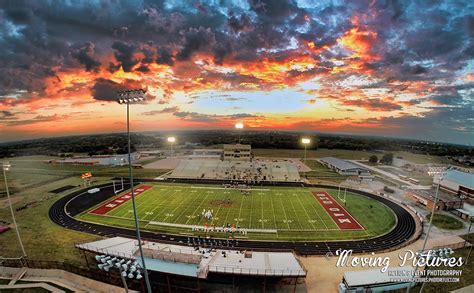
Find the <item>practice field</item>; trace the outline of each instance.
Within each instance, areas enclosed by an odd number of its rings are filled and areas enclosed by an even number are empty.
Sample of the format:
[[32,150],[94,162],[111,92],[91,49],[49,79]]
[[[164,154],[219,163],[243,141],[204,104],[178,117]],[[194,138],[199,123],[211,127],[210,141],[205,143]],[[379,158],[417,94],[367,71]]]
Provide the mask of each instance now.
[[[192,231],[206,227],[236,227],[248,233],[235,233],[236,237],[269,240],[335,240],[368,238],[387,233],[395,224],[395,217],[392,211],[379,202],[357,194],[347,192],[345,203],[338,198],[338,191],[314,188],[274,187],[254,187],[248,196],[237,189],[226,189],[219,185],[212,186],[175,184],[145,184],[136,188],[136,199],[138,215],[142,229],[171,233],[206,234],[202,231]],[[125,192],[79,215],[80,220],[133,228],[133,212],[129,192]],[[214,231],[209,234],[218,237],[229,237],[228,233]],[[202,215],[209,211],[213,218]],[[344,191],[340,190],[342,199]]]

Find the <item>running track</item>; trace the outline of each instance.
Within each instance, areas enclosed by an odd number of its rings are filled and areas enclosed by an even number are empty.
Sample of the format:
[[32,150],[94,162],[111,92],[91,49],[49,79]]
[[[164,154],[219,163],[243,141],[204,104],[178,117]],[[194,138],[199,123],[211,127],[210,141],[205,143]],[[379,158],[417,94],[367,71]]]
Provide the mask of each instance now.
[[[416,228],[416,222],[412,215],[406,210],[398,204],[387,199],[376,195],[358,190],[349,189],[347,190],[376,200],[386,205],[395,213],[397,220],[396,226],[389,232],[383,235],[373,238],[364,240],[330,241],[239,241],[236,248],[250,248],[256,250],[292,250],[301,255],[315,255],[334,254],[337,249],[352,249],[354,253],[362,253],[386,250],[392,250],[405,245],[407,241],[414,240]],[[135,230],[98,224],[83,222],[72,218],[87,209],[104,201],[113,196],[113,187],[110,183],[98,186],[101,190],[92,197],[87,193],[87,189],[80,190],[65,196],[56,201],[51,207],[49,211],[49,215],[52,221],[61,226],[69,229],[110,237],[118,236],[131,237],[137,236]],[[146,231],[141,231],[142,238],[150,240],[185,245],[188,238],[187,236],[163,234]],[[310,187],[319,187],[329,189],[336,189],[338,188],[330,185],[306,185]]]

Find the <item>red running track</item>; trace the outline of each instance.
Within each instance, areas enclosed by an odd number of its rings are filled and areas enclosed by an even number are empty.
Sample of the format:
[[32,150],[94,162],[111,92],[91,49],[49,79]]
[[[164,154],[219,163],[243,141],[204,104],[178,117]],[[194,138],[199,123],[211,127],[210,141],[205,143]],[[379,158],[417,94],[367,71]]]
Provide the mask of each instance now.
[[[131,199],[131,193],[130,191],[126,193],[107,202],[103,204],[97,208],[89,212],[89,213],[99,215],[103,215],[107,213]],[[139,196],[142,193],[151,188],[153,186],[141,185],[135,188],[134,187],[134,192],[135,196]]]
[[312,192],[319,202],[341,230],[365,230],[350,214],[350,213],[345,210],[337,201],[333,199],[333,197],[326,192]]

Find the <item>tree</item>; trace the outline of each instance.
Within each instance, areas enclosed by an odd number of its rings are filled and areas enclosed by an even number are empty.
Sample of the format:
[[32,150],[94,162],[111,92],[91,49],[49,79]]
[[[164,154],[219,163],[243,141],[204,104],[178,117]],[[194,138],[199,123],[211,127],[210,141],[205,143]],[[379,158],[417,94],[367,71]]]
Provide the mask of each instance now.
[[372,163],[377,163],[378,161],[378,157],[375,155],[371,155],[369,158],[369,162]]
[[382,160],[381,158],[380,162],[387,165],[391,165],[393,161],[393,154],[389,153],[391,154],[387,154],[383,155]]

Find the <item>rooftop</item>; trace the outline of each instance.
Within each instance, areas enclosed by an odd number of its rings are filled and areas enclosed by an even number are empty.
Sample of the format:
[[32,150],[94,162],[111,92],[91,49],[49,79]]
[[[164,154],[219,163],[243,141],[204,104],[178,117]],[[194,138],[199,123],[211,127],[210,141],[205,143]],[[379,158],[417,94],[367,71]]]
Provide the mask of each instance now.
[[[206,278],[208,272],[231,274],[262,275],[275,276],[306,276],[306,272],[293,253],[289,252],[251,252],[251,257],[247,257],[243,251],[233,250],[201,248],[197,249],[191,246],[177,245],[146,241],[143,245],[146,265],[149,270],[164,272],[172,274],[197,277]],[[136,240],[122,237],[115,237],[83,244],[77,244],[76,247],[80,249],[100,254],[105,254],[125,258],[137,259],[138,243]]]
[[[431,201],[434,201],[435,195],[437,190],[433,188],[428,190],[410,189],[410,191],[417,195],[422,197]],[[444,192],[441,189],[438,194],[438,199],[443,202],[447,203],[448,202],[460,202],[461,200],[460,198],[454,195]]]
[[464,203],[463,206],[463,208],[456,210],[458,211],[469,216],[470,217],[474,217],[474,206],[466,203]]
[[319,160],[327,164],[329,164],[337,168],[342,170],[357,169],[361,169],[369,171],[367,169],[348,161],[341,159],[333,157],[323,157],[325,158],[320,158]]
[[445,179],[453,181],[459,184],[467,187],[471,189],[474,189],[474,173],[463,172],[455,169],[452,169],[445,172],[442,181]]
[[404,267],[393,267],[389,268],[385,273],[381,272],[380,268],[372,270],[353,271],[345,272],[344,277],[346,284],[350,287],[357,287],[361,286],[378,284],[391,283],[394,278],[393,276],[396,276],[396,279],[406,280],[408,282],[412,277],[411,273],[409,274],[402,274],[398,275],[397,272],[402,272],[413,271],[413,267],[406,266]]

